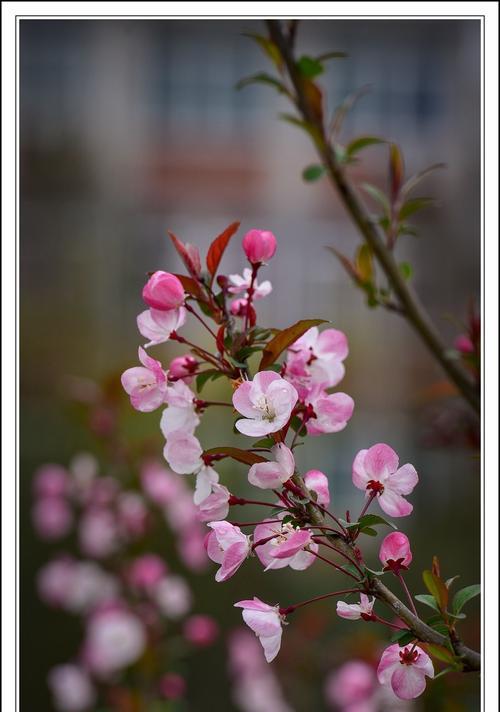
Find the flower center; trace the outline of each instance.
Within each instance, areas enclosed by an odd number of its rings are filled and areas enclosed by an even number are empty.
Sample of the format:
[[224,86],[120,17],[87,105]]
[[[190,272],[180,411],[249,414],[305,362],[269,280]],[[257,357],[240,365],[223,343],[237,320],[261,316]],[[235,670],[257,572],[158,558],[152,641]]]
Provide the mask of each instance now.
[[262,412],[262,416],[263,420],[272,421],[275,417],[275,411],[269,403],[265,395],[261,395],[257,400],[256,405],[258,409]]
[[369,480],[366,486],[366,490],[370,490],[374,493],[379,495],[383,493],[384,490],[384,486],[380,481],[376,480]]
[[400,664],[410,666],[416,662],[419,657],[419,652],[415,649],[404,648],[404,650],[399,652],[400,660]]

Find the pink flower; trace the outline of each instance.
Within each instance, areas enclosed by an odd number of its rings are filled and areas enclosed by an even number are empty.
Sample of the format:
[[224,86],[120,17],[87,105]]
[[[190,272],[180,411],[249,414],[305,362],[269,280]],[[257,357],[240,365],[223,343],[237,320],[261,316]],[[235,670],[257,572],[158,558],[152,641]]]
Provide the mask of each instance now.
[[179,487],[178,480],[172,472],[154,462],[145,464],[141,472],[141,483],[144,491],[152,501],[161,506],[169,504],[176,495]]
[[274,461],[259,463],[254,464],[250,469],[248,475],[249,482],[255,486],[262,489],[274,489],[278,488],[294,474],[295,466],[295,461],[291,450],[282,443],[278,443],[271,450]]
[[199,647],[206,647],[212,645],[218,637],[219,631],[218,625],[212,617],[205,615],[192,615],[185,623],[183,629],[184,636],[190,643]]
[[138,330],[142,336],[149,340],[145,345],[146,348],[153,345],[157,345],[165,342],[169,340],[172,333],[184,325],[186,318],[186,311],[184,307],[167,311],[161,311],[157,309],[149,309],[142,312],[137,316],[137,324]]
[[144,554],[135,560],[130,566],[127,573],[127,577],[128,581],[133,588],[146,591],[151,591],[166,574],[166,567],[162,559],[158,556],[154,554]]
[[143,497],[135,492],[126,492],[121,494],[118,500],[117,505],[118,518],[120,527],[127,535],[134,537],[142,536],[146,532],[149,519],[149,513],[145,503]]
[[162,613],[172,620],[176,620],[184,616],[190,610],[192,603],[192,594],[185,580],[181,577],[177,575],[168,575],[161,580],[156,586],[153,593],[155,601]]
[[306,487],[317,495],[317,499],[316,500],[318,504],[326,508],[329,506],[330,502],[329,486],[328,479],[325,474],[318,470],[309,470],[304,476],[304,480]]
[[460,334],[455,340],[454,345],[455,349],[464,355],[470,354],[474,352],[474,345],[470,337],[466,334]]
[[188,354],[186,355],[177,357],[172,360],[169,366],[168,371],[169,378],[173,380],[176,379],[182,379],[186,383],[190,383],[193,379],[193,374],[197,369],[199,363],[196,358]]
[[412,464],[406,464],[398,469],[399,459],[394,450],[385,444],[377,444],[366,450],[361,450],[356,456],[353,464],[352,477],[354,485],[360,489],[365,489],[367,496],[373,492],[377,494],[382,509],[389,515],[395,517],[408,516],[412,511],[414,507],[401,496],[411,493],[418,481],[418,475]]
[[207,552],[210,559],[215,562],[221,564],[220,568],[217,572],[215,578],[217,582],[227,581],[239,568],[251,552],[250,538],[243,533],[240,528],[232,525],[225,521],[218,521],[207,524],[213,531],[208,535],[206,543]]
[[258,638],[264,650],[265,657],[267,662],[271,662],[277,655],[281,646],[282,626],[283,618],[279,612],[279,606],[270,606],[254,596],[254,600],[243,600],[234,604],[235,606],[243,609],[242,615],[245,622],[255,634]]
[[251,437],[266,435],[280,430],[288,421],[298,398],[298,394],[294,387],[273,371],[263,371],[256,374],[253,381],[244,381],[233,394],[233,404],[237,411],[246,417],[235,422],[236,428],[242,433]]
[[376,689],[376,677],[374,669],[368,664],[362,661],[354,660],[346,663],[337,670],[328,676],[325,687],[325,695],[327,700],[335,709],[339,708],[344,712],[375,712],[378,707],[372,700]]
[[267,261],[273,257],[275,253],[277,245],[276,239],[272,232],[252,229],[243,237],[243,248],[248,260],[253,264],[258,264]]
[[98,558],[103,558],[115,552],[118,546],[118,529],[116,519],[114,515],[109,509],[101,508],[92,508],[81,517],[79,525],[79,541],[81,550],[88,556]]
[[160,423],[160,427],[164,436],[168,439],[169,435],[177,431],[181,431],[187,434],[193,435],[195,430],[199,423],[200,419],[196,412],[196,407],[194,394],[190,389],[182,380],[178,380],[172,385],[168,387],[165,396],[165,401],[170,406],[163,411]]
[[60,557],[49,562],[38,572],[37,579],[37,588],[40,598],[46,603],[51,606],[57,607],[65,605],[69,588],[74,577],[76,565],[75,561],[68,557]]
[[428,655],[418,646],[409,646],[402,649],[397,643],[388,647],[383,653],[378,667],[377,674],[380,684],[391,688],[397,697],[404,700],[415,699],[425,691],[426,684],[425,677],[434,678],[434,670],[432,662]]
[[336,612],[340,617],[351,620],[357,620],[362,619],[366,621],[374,620],[373,608],[375,600],[373,597],[371,601],[366,594],[362,593],[360,595],[360,604],[348,604],[342,601],[337,602]]
[[48,684],[54,698],[55,706],[62,712],[83,712],[94,706],[96,699],[96,693],[91,681],[86,671],[80,666],[73,664],[63,664],[55,667],[50,670],[48,677]]
[[37,469],[34,475],[34,482],[33,487],[35,495],[41,497],[60,497],[64,496],[68,493],[69,485],[69,479],[67,470],[63,467],[59,465],[50,463],[44,465]]
[[161,271],[156,271],[150,278],[144,287],[142,292],[143,300],[147,303],[149,307],[162,311],[166,311],[179,308],[184,302],[185,297],[184,290],[180,281],[175,275]]
[[[248,291],[250,287],[252,278],[252,270],[246,267],[243,271],[243,276],[236,274],[229,275],[229,282],[231,286],[227,289],[231,294],[242,295],[245,300],[248,298]],[[253,288],[253,300],[257,300],[263,298],[271,293],[272,287],[271,282],[266,280],[259,285],[256,279],[254,279]]]
[[196,485],[193,500],[195,505],[199,505],[207,499],[212,493],[213,486],[219,482],[219,475],[212,467],[203,465],[196,476]]
[[159,685],[160,695],[167,700],[177,700],[182,698],[186,694],[187,687],[185,679],[180,675],[176,673],[165,673],[160,680]]
[[154,410],[160,406],[164,401],[167,388],[167,381],[165,373],[160,362],[148,356],[144,350],[139,346],[139,359],[143,365],[142,367],[135,367],[128,369],[122,374],[121,379],[122,385],[125,391],[129,394],[132,406],[136,409],[143,412],[149,412]]
[[287,374],[296,387],[300,390],[301,385],[307,388],[309,381],[327,387],[336,386],[343,378],[345,371],[343,362],[349,353],[347,339],[343,332],[333,329],[327,329],[320,333],[317,327],[312,327],[289,348],[287,356]]
[[90,617],[87,625],[86,638],[84,648],[84,659],[89,668],[100,677],[107,677],[135,662],[140,656],[145,648],[146,640],[145,630],[139,618],[125,609],[112,607],[98,612]]
[[379,553],[379,559],[384,566],[384,570],[389,570],[393,571],[397,574],[401,569],[406,570],[409,566],[412,560],[412,554],[408,537],[403,532],[392,532],[383,539]]
[[34,527],[38,535],[43,539],[52,540],[58,539],[66,535],[70,530],[73,523],[73,516],[71,510],[66,501],[60,497],[42,497],[35,502],[32,511],[32,518]]
[[308,401],[313,408],[316,417],[308,420],[306,426],[308,434],[314,436],[329,433],[339,432],[345,428],[352,415],[354,408],[354,402],[352,398],[344,393],[336,393],[328,395],[325,391],[316,391],[313,397],[309,397]]
[[190,474],[199,470],[203,465],[203,461],[201,458],[203,451],[197,438],[189,433],[179,430],[169,434],[164,450],[164,456],[167,461],[174,472],[181,474]]
[[[311,541],[309,532],[296,529],[289,523],[283,525],[277,522],[269,522],[265,521],[255,527],[253,538],[255,553],[264,566],[266,571],[280,569],[288,566],[295,570],[305,570],[315,562],[314,552],[318,552],[318,545]],[[260,540],[266,543],[255,546]]]
[[198,508],[199,515],[199,520],[207,522],[212,521],[219,521],[225,519],[229,511],[229,504],[230,492],[224,485],[214,484],[212,487],[212,493],[205,499],[201,503]]

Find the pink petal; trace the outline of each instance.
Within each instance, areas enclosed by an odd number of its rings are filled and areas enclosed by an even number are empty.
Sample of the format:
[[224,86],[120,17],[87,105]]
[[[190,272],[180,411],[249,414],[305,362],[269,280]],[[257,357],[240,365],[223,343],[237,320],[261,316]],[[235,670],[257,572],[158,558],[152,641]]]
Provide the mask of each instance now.
[[237,411],[246,417],[253,418],[260,412],[255,407],[250,399],[250,392],[252,389],[252,381],[244,381],[236,390],[233,395],[232,401],[234,406]]
[[[289,560],[284,560],[274,559],[275,562],[282,563],[283,560],[292,570],[303,571],[310,567],[316,560],[316,558],[312,552],[317,552],[319,548],[318,544],[313,543],[309,545],[310,551],[301,550]],[[276,566],[267,568],[278,568]]]
[[359,604],[348,604],[342,601],[338,601],[336,608],[337,615],[343,618],[351,620],[357,620],[361,618],[361,608]]
[[289,558],[297,553],[310,543],[311,539],[311,535],[310,531],[304,530],[299,530],[294,533],[284,542],[275,547],[273,552],[271,553],[271,557],[281,559]]
[[242,615],[245,622],[258,636],[270,637],[280,634],[281,626],[279,616],[276,610],[266,612],[253,610],[246,608],[243,611]]
[[395,472],[389,476],[387,483],[394,492],[401,495],[407,495],[411,493],[418,482],[418,475],[412,464],[405,464]]
[[280,376],[276,372],[272,371],[259,371],[255,376],[252,383],[262,392],[265,393],[273,381],[278,380],[282,380]]
[[224,557],[224,552],[221,548],[218,541],[217,542],[217,537],[214,531],[211,531],[208,536],[205,543],[207,553],[210,559],[216,563],[222,564]]
[[380,684],[385,685],[389,685],[395,667],[400,665],[400,658],[399,653],[401,649],[398,644],[393,644],[384,650],[379,663],[377,671],[377,676]]
[[217,572],[215,578],[217,582],[222,582],[230,578],[238,569],[246,559],[249,549],[247,542],[241,542],[241,541],[230,546],[225,553],[225,554],[221,568]]
[[408,516],[413,510],[413,505],[406,500],[400,495],[386,487],[383,493],[379,497],[379,504],[385,513],[392,517],[397,517]]
[[433,664],[431,658],[427,654],[427,653],[417,646],[416,648],[419,652],[419,656],[415,662],[414,666],[422,670],[423,670],[424,674],[431,678],[435,677],[434,676],[434,669]]
[[325,474],[318,470],[309,470],[304,476],[304,481],[308,489],[316,493],[317,495],[317,502],[324,507],[328,507],[330,503],[329,485],[328,480]]
[[289,477],[288,473],[284,472],[276,462],[267,462],[265,463],[257,463],[250,468],[248,475],[248,479],[251,484],[262,489],[272,489],[279,488]]
[[368,450],[364,449],[357,453],[352,466],[352,481],[355,486],[360,489],[365,490],[368,482],[371,478],[365,468],[365,458]]
[[282,630],[281,629],[277,635],[269,637],[260,637],[260,641],[264,650],[265,657],[267,662],[270,663],[277,655],[280,649],[281,643]]
[[379,443],[369,448],[365,458],[365,466],[366,470],[370,476],[370,479],[374,479],[378,480],[386,477],[397,470],[399,462],[398,454],[389,446],[383,443]]
[[394,672],[391,678],[391,687],[398,698],[406,700],[415,699],[424,692],[426,686],[425,675],[421,670],[413,665],[400,665]]
[[279,423],[264,420],[239,419],[235,424],[236,429],[241,433],[250,437],[257,437],[269,434],[278,430],[282,427]]
[[271,449],[271,452],[282,471],[290,477],[294,474],[295,466],[295,460],[292,452],[284,443],[279,443]]
[[318,357],[332,356],[338,360],[344,360],[348,355],[349,351],[347,338],[344,333],[335,329],[326,329],[320,334],[316,344],[315,353]]
[[276,612],[276,607],[270,605],[262,601],[256,597],[252,599],[246,599],[238,602],[234,604],[234,607],[238,607],[257,611],[268,612],[272,611]]

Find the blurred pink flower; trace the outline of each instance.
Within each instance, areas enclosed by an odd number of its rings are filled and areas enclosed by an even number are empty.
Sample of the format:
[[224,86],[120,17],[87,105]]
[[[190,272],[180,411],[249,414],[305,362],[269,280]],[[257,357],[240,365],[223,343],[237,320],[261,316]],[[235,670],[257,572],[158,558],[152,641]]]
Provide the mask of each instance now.
[[34,475],[33,485],[33,489],[35,496],[42,497],[62,497],[68,494],[70,484],[68,471],[60,465],[50,463],[44,465],[37,469]]
[[187,687],[185,680],[183,677],[176,673],[168,673],[163,675],[159,683],[159,688],[161,696],[169,700],[176,700],[182,698],[185,694]]
[[294,474],[295,466],[295,462],[292,451],[283,443],[279,443],[270,450],[274,461],[253,464],[248,473],[248,481],[255,486],[262,489],[274,489],[278,488]]
[[222,565],[217,572],[215,578],[217,582],[225,581],[235,573],[249,555],[251,551],[250,538],[244,534],[239,528],[225,521],[218,521],[207,524],[213,531],[208,535],[206,543],[208,556],[213,561]]
[[32,511],[32,519],[35,530],[39,537],[49,540],[55,540],[67,535],[73,525],[73,514],[66,500],[61,497],[49,497],[45,496],[37,500],[33,506]]
[[357,488],[365,490],[368,495],[373,492],[378,496],[381,508],[389,515],[395,517],[408,516],[414,508],[402,495],[407,495],[412,492],[418,481],[418,475],[412,464],[406,464],[399,468],[399,459],[394,450],[387,445],[381,443],[373,446],[367,450],[362,450],[357,454],[353,463],[352,474],[353,483]]
[[206,647],[212,645],[218,637],[219,632],[219,628],[216,622],[212,617],[205,615],[193,615],[185,621],[183,628],[183,632],[184,636],[190,643],[199,647]]
[[374,699],[377,683],[375,671],[372,666],[362,661],[354,660],[346,663],[327,677],[325,688],[325,697],[330,706],[335,709],[340,708],[342,712],[376,712],[378,706]]
[[242,433],[252,437],[265,435],[280,430],[288,421],[298,398],[295,388],[273,371],[263,371],[256,374],[253,381],[244,381],[233,394],[233,404],[237,411],[246,417],[235,422],[236,428]]
[[143,652],[146,644],[146,636],[144,627],[139,618],[124,608],[115,607],[96,612],[88,619],[83,654],[85,663],[97,676],[105,678],[137,661]]
[[161,612],[167,617],[176,620],[184,616],[190,610],[192,603],[192,597],[191,592],[186,582],[181,576],[169,574],[156,584],[153,593],[153,597]]
[[434,668],[430,658],[419,646],[408,646],[401,649],[397,643],[388,647],[383,653],[377,671],[378,679],[381,685],[390,686],[397,697],[404,700],[414,699],[424,692],[426,685],[425,677],[434,678]]
[[96,700],[96,692],[88,674],[83,668],[77,665],[68,663],[68,664],[59,665],[51,669],[48,676],[48,684],[54,698],[55,707],[62,712],[81,712],[92,709]]
[[281,644],[282,628],[283,618],[279,612],[279,606],[270,606],[254,596],[253,600],[243,600],[233,605],[243,609],[242,615],[245,622],[258,638],[264,650],[265,657],[268,663],[274,659],[280,650]]
[[117,521],[112,511],[106,508],[99,507],[88,509],[82,516],[79,523],[79,541],[80,547],[83,553],[88,556],[100,559],[108,556],[116,551],[119,546]]
[[166,565],[160,557],[154,554],[144,554],[135,559],[129,567],[127,573],[127,580],[132,587],[139,590],[148,591],[152,591],[154,588],[165,575],[167,570]]
[[124,492],[118,497],[117,506],[118,519],[120,527],[127,535],[134,537],[142,536],[146,532],[149,519],[149,513],[143,497],[135,492]]

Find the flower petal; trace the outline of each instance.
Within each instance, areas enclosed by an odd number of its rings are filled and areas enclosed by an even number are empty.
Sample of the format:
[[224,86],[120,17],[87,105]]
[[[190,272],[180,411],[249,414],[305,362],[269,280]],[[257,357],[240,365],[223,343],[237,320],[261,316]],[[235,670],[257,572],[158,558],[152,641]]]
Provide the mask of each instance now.
[[386,487],[383,493],[379,497],[379,503],[384,512],[390,516],[397,517],[408,516],[413,510],[413,505],[401,496],[392,490]]

